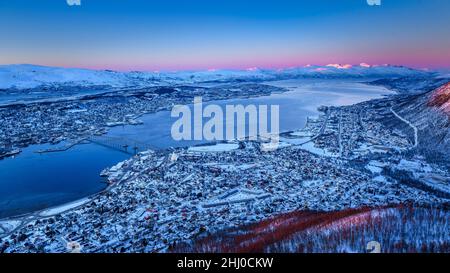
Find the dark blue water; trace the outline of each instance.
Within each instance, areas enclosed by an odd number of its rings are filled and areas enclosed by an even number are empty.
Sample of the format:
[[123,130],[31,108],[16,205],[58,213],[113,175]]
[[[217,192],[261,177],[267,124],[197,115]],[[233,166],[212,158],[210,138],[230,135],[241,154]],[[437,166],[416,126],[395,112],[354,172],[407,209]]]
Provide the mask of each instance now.
[[130,157],[130,155],[95,144],[86,144],[76,146],[64,152],[38,154],[33,151],[44,149],[50,145],[38,145],[26,149],[16,158],[8,158],[0,161],[0,218],[24,213],[54,206],[71,201],[76,200],[103,190],[106,186],[99,174],[102,169],[113,165]]

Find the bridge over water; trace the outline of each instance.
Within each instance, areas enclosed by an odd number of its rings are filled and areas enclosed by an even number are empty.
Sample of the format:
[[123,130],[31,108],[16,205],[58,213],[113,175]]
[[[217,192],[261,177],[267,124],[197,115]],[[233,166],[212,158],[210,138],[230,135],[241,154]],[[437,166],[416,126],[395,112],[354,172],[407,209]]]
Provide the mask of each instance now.
[[93,143],[106,147],[121,151],[130,154],[134,155],[140,152],[148,150],[158,150],[160,149],[152,145],[135,140],[127,138],[119,137],[97,136],[90,136],[87,140]]

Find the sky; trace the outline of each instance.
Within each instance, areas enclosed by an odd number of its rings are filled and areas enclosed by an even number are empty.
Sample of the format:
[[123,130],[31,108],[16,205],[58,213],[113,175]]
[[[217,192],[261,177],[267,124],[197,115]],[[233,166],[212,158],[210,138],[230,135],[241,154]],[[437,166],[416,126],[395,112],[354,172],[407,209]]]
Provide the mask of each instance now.
[[369,6],[366,0],[164,0],[81,0],[81,5],[68,5],[65,0],[1,0],[0,5],[0,64],[14,64],[23,63],[53,66],[90,68],[95,69],[162,71],[215,69],[276,68],[303,66],[308,64],[323,65],[332,63],[351,64],[389,64],[404,65],[417,68],[450,68],[450,0],[381,0],[381,6]]

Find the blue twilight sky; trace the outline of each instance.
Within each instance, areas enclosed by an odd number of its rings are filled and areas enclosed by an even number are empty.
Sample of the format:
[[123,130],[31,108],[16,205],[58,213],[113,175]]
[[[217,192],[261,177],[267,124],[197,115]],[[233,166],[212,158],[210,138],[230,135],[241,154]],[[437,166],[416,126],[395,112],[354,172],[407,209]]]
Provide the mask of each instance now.
[[266,67],[271,68],[299,66],[309,64],[349,63],[398,64],[422,68],[450,67],[450,0],[382,0],[382,6],[369,6],[365,0],[189,0],[81,0],[81,6],[69,6],[65,0],[0,0],[0,64],[25,63],[59,66],[125,70],[171,70]]

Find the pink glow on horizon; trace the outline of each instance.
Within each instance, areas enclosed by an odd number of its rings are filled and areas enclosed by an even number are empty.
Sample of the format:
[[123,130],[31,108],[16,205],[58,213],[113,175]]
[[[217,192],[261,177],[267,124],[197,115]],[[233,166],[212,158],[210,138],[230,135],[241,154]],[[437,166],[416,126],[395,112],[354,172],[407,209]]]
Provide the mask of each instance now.
[[[224,66],[219,68],[210,69],[212,68],[204,68],[201,66],[190,66],[174,68],[164,68],[157,69],[151,66],[147,67],[147,66],[100,66],[67,65],[62,65],[48,64],[48,66],[62,67],[67,68],[80,68],[96,70],[110,70],[123,72],[138,71],[144,71],[157,73],[168,72],[196,71],[203,71],[214,72],[222,70],[241,70],[250,72],[255,71],[259,69],[272,69],[278,71],[282,71],[286,69],[293,69],[302,67],[307,68],[311,68],[315,66],[324,66],[314,69],[317,71],[322,71],[329,70],[325,67],[340,69],[349,69],[354,67],[358,67],[368,68],[380,66],[387,66],[392,64],[370,65],[363,63],[362,64],[356,65],[344,64],[346,65],[333,64],[329,64],[325,65],[321,64],[305,65],[274,66],[254,67],[236,66],[232,67],[228,66]],[[406,65],[402,66],[408,67],[415,68],[413,69],[430,70],[434,68],[432,67],[416,66]],[[438,68],[447,68],[445,67],[435,67]],[[45,66],[46,64],[42,64]]]
[[426,68],[430,69],[450,67],[450,56],[443,55],[439,55],[439,52],[426,54],[431,56],[424,56],[424,54],[416,54],[413,59],[407,53],[400,55],[389,52],[378,52],[377,54],[364,58],[355,57],[351,58],[335,57],[340,55],[325,54],[320,58],[327,61],[319,61],[312,55],[308,55],[296,57],[285,56],[277,58],[278,56],[267,58],[242,58],[238,59],[232,58],[227,59],[221,58],[214,59],[208,58],[202,58],[198,59],[192,58],[179,60],[178,62],[171,59],[149,61],[130,57],[126,63],[119,60],[111,59],[106,62],[102,62],[102,60],[86,60],[79,59],[62,63],[57,60],[52,60],[29,62],[24,61],[23,63],[33,63],[50,66],[69,67],[77,67],[100,70],[133,71],[211,71],[226,69],[235,70],[243,70],[259,68],[262,69],[283,69],[303,67],[322,66],[328,66],[340,69],[346,69],[356,66],[368,68],[380,64],[388,63],[394,65],[400,65],[418,69]]
[[[324,66],[330,65],[330,62],[309,62],[306,64],[302,62],[294,62],[290,61],[285,63],[280,62],[274,63],[259,63],[255,66],[243,64],[220,64],[215,66],[215,68],[210,68],[210,66],[204,65],[186,65],[186,64],[162,66],[158,65],[134,65],[130,64],[110,65],[67,65],[69,67],[86,67],[86,68],[103,70],[104,69],[110,69],[120,71],[131,71],[135,70],[140,71],[190,71],[195,70],[210,71],[214,71],[226,69],[235,70],[244,70],[253,71],[259,68],[262,69],[284,69],[301,67]],[[394,62],[352,62],[356,65],[351,65],[346,63],[343,65],[339,65],[339,63],[332,63],[332,67],[340,69],[348,69],[354,66],[358,66],[368,68],[376,66],[381,66],[386,63],[394,65],[400,65],[413,68],[420,69],[426,68],[430,69],[437,68],[449,68],[450,65],[445,63],[439,64],[434,64],[425,62],[421,63],[399,62],[392,61]]]

